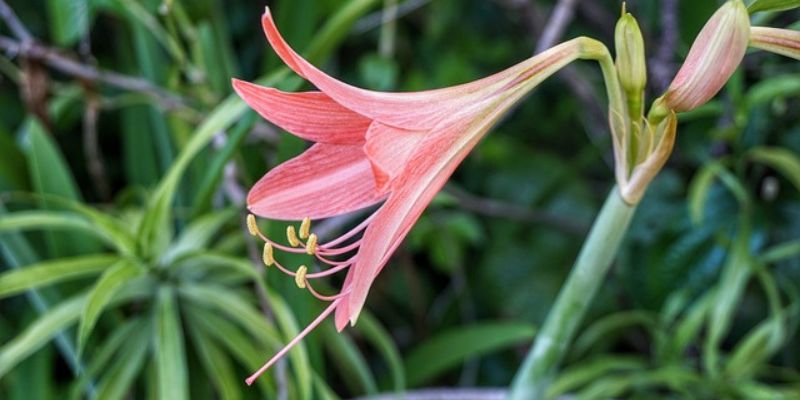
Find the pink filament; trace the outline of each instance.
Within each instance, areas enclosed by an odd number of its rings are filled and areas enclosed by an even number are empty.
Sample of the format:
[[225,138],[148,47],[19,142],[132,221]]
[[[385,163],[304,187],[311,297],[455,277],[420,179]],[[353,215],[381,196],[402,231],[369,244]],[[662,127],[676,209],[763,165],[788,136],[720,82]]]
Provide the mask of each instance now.
[[327,248],[337,245],[349,239],[355,235],[359,233],[366,228],[369,223],[373,220],[377,213],[375,212],[367,218],[358,225],[345,234],[335,239],[320,246],[320,247]]

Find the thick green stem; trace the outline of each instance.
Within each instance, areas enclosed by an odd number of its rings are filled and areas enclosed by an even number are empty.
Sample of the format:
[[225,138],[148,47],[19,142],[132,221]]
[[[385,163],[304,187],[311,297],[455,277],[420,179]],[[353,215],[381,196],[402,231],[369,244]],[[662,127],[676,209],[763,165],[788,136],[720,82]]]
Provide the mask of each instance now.
[[622,198],[616,186],[609,195],[586,240],[575,264],[540,332],[536,337],[535,344],[518,371],[511,388],[510,399],[515,400],[542,399],[560,362],[563,358],[587,309],[598,289],[604,280],[628,227],[636,206],[626,203]]

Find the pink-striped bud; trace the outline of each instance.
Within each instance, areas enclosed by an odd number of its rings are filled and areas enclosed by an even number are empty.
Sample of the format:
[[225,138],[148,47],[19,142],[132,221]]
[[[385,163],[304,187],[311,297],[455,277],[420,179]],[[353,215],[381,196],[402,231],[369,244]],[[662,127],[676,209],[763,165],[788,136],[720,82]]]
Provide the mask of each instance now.
[[715,13],[702,29],[692,46],[684,63],[663,97],[664,106],[677,112],[689,111],[705,103],[719,92],[739,65],[747,49],[750,33],[750,23],[747,9],[741,0],[729,0]]
[[761,27],[753,27],[751,30],[750,45],[754,47],[796,59],[800,60],[800,31],[775,28]]

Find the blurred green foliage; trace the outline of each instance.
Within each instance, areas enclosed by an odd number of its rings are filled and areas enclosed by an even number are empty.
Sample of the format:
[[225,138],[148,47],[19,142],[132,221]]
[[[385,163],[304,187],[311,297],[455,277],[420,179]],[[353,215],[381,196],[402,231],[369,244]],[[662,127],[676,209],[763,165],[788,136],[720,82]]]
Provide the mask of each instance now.
[[[5,50],[0,62],[0,399],[124,398],[340,398],[427,386],[507,386],[548,310],[612,181],[610,150],[602,102],[587,104],[576,98],[560,75],[533,93],[466,160],[377,281],[359,325],[339,335],[329,321],[251,389],[242,381],[319,312],[321,304],[287,280],[261,270],[245,233],[241,193],[270,168],[300,152],[306,144],[263,122],[231,93],[231,76],[295,90],[309,87],[282,67],[259,31],[263,3],[243,0],[17,0],[9,3],[40,44],[56,50],[86,66],[129,75],[152,86],[131,91],[96,79],[79,79],[47,62]],[[613,273],[603,288],[550,396],[572,393],[581,398],[800,398],[800,361],[797,357],[800,283],[800,63],[754,51],[717,100],[682,118],[675,155],[644,198]],[[447,0],[399,3],[417,5],[394,24],[380,24],[382,1],[280,0],[269,3],[286,38],[319,66],[348,82],[377,90],[419,90],[457,84],[493,73],[530,56],[541,27],[534,14],[548,11],[553,1]],[[619,3],[609,0],[582,6],[564,36],[590,35],[610,44]],[[680,32],[673,59],[680,61],[717,1],[680,1]],[[629,8],[639,19],[651,57],[661,40],[661,1],[629,1]],[[575,71],[602,99],[602,81],[593,63],[579,63]],[[797,19],[796,11],[755,15],[757,23],[783,27]],[[261,228],[277,237],[286,225],[271,221]],[[652,80],[649,96],[659,95],[663,84]],[[379,44],[397,29],[389,49]],[[14,38],[3,25],[0,36]]]

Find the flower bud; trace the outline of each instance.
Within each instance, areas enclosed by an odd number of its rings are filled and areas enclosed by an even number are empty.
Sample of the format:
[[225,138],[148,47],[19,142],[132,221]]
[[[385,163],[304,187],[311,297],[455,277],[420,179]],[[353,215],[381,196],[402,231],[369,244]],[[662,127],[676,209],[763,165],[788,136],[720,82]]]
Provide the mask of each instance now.
[[739,65],[745,53],[749,41],[750,29],[749,15],[745,6],[741,0],[729,0],[715,13],[702,29],[692,46],[684,63],[663,97],[664,105],[677,112],[683,112],[691,110],[705,103],[718,93]]
[[776,28],[758,27],[751,27],[750,45],[754,47],[792,58],[800,60],[800,31]]
[[644,41],[638,24],[636,20],[630,13],[626,13],[621,17],[617,23],[615,33],[615,43],[617,55],[616,60],[616,65],[621,85],[630,99],[632,97],[637,98],[641,97],[642,93],[645,88],[647,80],[647,73],[645,57]]

